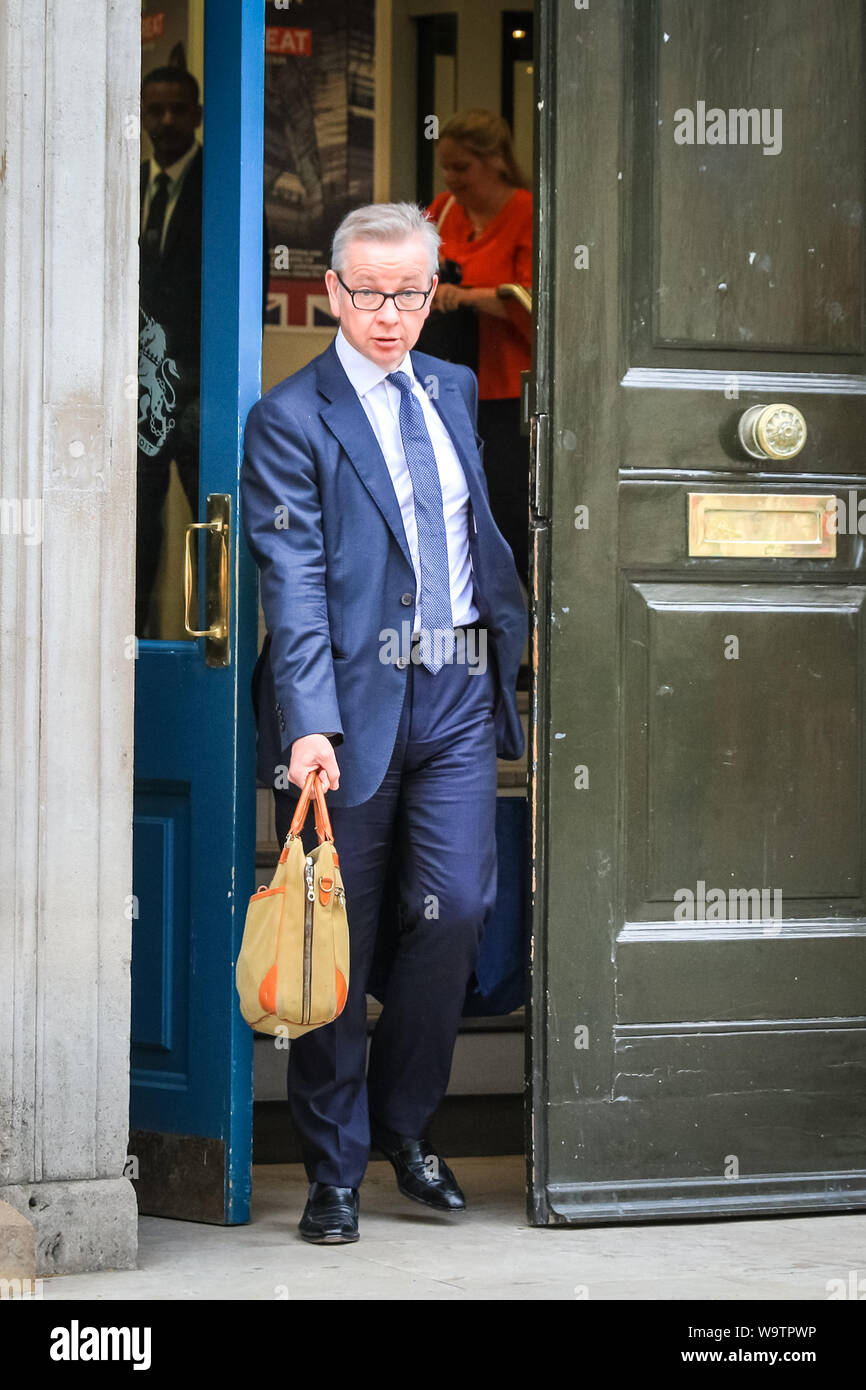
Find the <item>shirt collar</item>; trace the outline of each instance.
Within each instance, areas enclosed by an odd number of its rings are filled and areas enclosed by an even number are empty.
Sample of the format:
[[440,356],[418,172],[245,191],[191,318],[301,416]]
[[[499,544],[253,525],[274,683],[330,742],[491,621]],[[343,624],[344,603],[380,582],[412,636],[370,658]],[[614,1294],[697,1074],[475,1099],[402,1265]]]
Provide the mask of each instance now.
[[406,353],[404,359],[394,368],[385,368],[374,362],[356,349],[344,336],[340,326],[335,339],[335,347],[341,363],[358,396],[362,397],[381,383],[392,372],[401,371],[407,374],[414,383],[416,379],[412,365],[410,352]]
[[180,182],[200,147],[195,139],[189,150],[179,159],[162,170],[152,155],[150,161],[150,184],[153,184],[160,173],[168,174],[170,191]]

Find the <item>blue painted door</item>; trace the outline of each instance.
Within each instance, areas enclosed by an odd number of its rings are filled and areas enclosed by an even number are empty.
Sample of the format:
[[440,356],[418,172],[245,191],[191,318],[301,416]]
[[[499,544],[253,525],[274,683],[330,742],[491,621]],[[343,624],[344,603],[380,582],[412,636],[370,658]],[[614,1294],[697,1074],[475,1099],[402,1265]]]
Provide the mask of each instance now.
[[196,522],[208,521],[215,498],[225,499],[228,527],[217,541],[199,529],[189,536],[200,617],[189,625],[198,630],[211,625],[213,607],[204,586],[217,580],[223,562],[228,641],[220,664],[205,637],[139,640],[137,648],[130,1144],[127,1171],[136,1181],[141,1211],[195,1220],[235,1224],[249,1219],[252,1115],[252,1035],[237,1009],[234,972],[254,870],[255,828],[254,730],[249,688],[256,653],[257,611],[255,567],[239,541],[238,505],[242,431],[247,411],[261,391],[264,5],[207,0],[205,16],[202,207],[200,416]]

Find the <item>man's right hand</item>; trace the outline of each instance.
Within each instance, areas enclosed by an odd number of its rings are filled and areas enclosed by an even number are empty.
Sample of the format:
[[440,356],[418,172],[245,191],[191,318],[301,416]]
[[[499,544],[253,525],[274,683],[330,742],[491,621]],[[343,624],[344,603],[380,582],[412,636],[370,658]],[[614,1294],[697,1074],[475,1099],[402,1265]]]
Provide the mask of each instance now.
[[323,734],[312,734],[296,739],[292,745],[291,758],[288,773],[289,781],[301,788],[310,772],[316,768],[320,768],[319,779],[325,792],[339,788],[339,770],[333,746],[328,738]]

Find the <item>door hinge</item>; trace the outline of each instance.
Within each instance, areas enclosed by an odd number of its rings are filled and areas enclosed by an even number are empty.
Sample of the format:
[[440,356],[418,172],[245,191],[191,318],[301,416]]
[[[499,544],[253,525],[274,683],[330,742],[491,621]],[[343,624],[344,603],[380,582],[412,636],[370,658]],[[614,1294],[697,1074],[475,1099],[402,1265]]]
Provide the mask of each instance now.
[[549,415],[545,413],[533,413],[530,418],[530,502],[533,520],[548,520],[550,506],[549,495]]

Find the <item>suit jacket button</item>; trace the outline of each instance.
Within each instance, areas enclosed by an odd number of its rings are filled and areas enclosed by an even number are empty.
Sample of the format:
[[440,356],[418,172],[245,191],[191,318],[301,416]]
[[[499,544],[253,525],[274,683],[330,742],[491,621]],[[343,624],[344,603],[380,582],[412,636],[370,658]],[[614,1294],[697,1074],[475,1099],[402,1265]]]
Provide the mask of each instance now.
[[404,657],[398,657],[395,662],[395,666],[399,669],[405,669],[408,665],[408,660]]
[[404,593],[401,598],[401,603],[405,606],[411,606],[414,602],[414,595],[410,593]]

